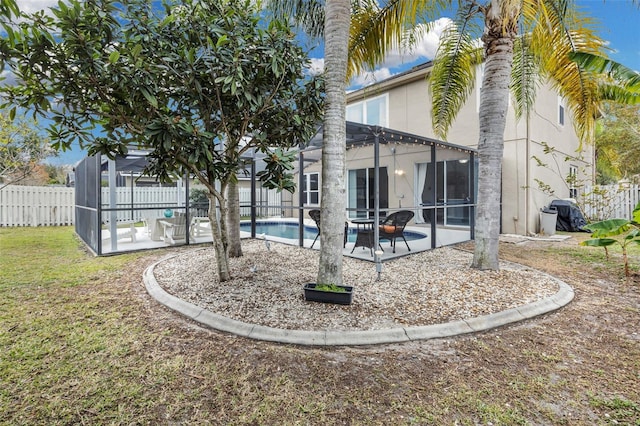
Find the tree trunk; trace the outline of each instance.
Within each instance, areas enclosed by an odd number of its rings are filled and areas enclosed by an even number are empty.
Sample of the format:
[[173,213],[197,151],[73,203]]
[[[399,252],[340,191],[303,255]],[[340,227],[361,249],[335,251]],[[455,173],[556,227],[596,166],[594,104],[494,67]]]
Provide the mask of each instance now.
[[325,4],[325,86],[326,90],[322,158],[322,174],[320,256],[317,283],[342,285],[342,271],[345,208],[345,200],[346,114],[346,80],[348,53],[348,44],[350,24],[350,0],[327,0]]
[[240,222],[239,189],[236,178],[230,180],[229,184],[227,188],[227,193],[226,197],[228,205],[227,226],[229,244],[228,245],[228,251],[229,257],[240,257],[243,255],[241,246],[240,233]]
[[494,6],[487,13],[483,38],[486,55],[485,67],[480,97],[478,157],[479,159],[477,208],[476,212],[475,249],[472,267],[485,270],[499,270],[498,248],[501,219],[502,162],[504,143],[504,132],[508,107],[509,87],[513,56],[513,44],[516,34],[516,20],[505,19],[504,11],[498,11]]
[[[223,218],[218,218],[217,199],[212,193],[207,194],[209,202],[209,218],[212,230],[213,244],[215,252],[217,271],[220,282],[228,281],[231,277],[229,267],[226,245],[226,236],[222,236],[226,230],[226,226],[221,226],[222,220],[227,215],[222,214]],[[224,211],[225,206],[221,206],[221,211]]]

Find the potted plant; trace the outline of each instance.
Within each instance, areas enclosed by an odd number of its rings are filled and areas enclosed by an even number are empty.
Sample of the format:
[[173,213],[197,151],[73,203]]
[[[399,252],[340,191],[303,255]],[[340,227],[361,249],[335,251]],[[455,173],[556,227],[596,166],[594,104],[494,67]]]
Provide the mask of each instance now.
[[351,304],[353,296],[353,287],[333,284],[324,284],[308,283],[303,286],[305,301],[313,301],[325,303],[330,303],[346,305]]

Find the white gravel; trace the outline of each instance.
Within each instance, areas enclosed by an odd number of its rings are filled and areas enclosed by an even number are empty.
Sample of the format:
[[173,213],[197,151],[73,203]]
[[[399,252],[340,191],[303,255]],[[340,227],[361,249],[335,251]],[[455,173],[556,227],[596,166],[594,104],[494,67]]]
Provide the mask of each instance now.
[[446,247],[415,254],[383,263],[381,278],[378,282],[374,263],[345,257],[343,265],[344,285],[354,286],[353,304],[349,305],[338,305],[304,301],[302,286],[306,283],[315,282],[319,259],[318,251],[272,242],[269,250],[259,240],[242,240],[244,257],[230,259],[232,280],[220,283],[217,278],[213,247],[186,251],[160,263],[155,270],[155,276],[160,286],[173,295],[215,313],[244,322],[286,329],[317,330],[367,330],[436,324],[494,313],[540,300],[556,293],[559,287],[553,278],[541,272],[502,261],[500,272],[480,271],[469,268],[473,256],[469,253]]

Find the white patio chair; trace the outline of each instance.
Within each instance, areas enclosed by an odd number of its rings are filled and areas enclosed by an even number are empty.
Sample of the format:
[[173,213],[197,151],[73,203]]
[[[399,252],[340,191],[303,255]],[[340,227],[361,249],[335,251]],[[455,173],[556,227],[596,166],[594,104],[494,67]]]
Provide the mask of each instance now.
[[180,212],[176,212],[173,218],[165,220],[161,220],[157,222],[163,227],[163,236],[162,238],[164,242],[174,245],[180,242],[186,241],[186,215]]
[[[136,243],[136,235],[137,231],[135,227],[135,221],[122,221],[117,223],[120,225],[125,224],[129,226],[117,229],[116,236],[116,240],[118,240],[130,238],[132,243]],[[110,234],[107,225],[107,232],[108,234],[105,238],[105,240],[111,240],[111,234]]]

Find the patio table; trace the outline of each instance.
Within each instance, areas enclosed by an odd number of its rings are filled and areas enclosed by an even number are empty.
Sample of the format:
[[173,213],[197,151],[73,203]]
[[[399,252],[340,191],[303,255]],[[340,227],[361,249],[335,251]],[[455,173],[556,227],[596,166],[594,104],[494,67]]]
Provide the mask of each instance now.
[[358,247],[369,248],[371,252],[371,256],[373,256],[374,243],[374,235],[373,224],[375,223],[374,219],[363,218],[361,219],[353,219],[351,222],[357,225],[356,240],[352,249],[351,253]]

